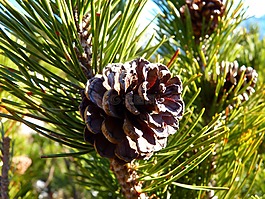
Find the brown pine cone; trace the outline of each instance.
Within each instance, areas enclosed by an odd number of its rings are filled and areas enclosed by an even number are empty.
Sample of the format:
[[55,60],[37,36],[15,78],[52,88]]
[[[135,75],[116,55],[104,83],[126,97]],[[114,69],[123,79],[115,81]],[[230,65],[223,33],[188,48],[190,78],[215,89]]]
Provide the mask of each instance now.
[[[210,35],[217,28],[218,24],[218,18],[224,15],[225,7],[222,1],[223,0],[186,0],[186,4],[183,5],[180,9],[180,13],[183,20],[185,21],[186,17],[185,12],[186,5],[188,9],[190,14],[193,31],[196,40],[198,41],[200,37],[204,37],[206,35]],[[203,24],[204,22],[204,26],[203,28]]]
[[82,101],[79,107],[81,115],[86,124],[84,135],[85,141],[93,144],[97,152],[103,157],[114,158],[116,157],[126,162],[130,162],[134,159],[147,159],[151,157],[154,151],[158,151],[166,146],[167,138],[170,134],[174,134],[179,126],[178,122],[184,111],[184,103],[181,97],[182,87],[182,83],[179,77],[172,77],[167,67],[161,64],[155,63],[151,63],[141,57],[130,62],[122,64],[108,64],[103,70],[103,74],[95,76],[87,82]]
[[255,87],[257,81],[258,75],[255,69],[251,68],[253,67],[239,66],[239,65],[237,61],[231,62],[226,62],[222,61],[219,67],[219,71],[217,74],[219,73],[224,74],[226,71],[226,74],[224,86],[224,89],[227,93],[232,87],[232,90],[234,90],[238,84],[239,81],[242,74],[244,74],[243,80],[244,80],[242,85],[240,89],[241,89],[250,83],[251,84],[247,87],[245,92],[238,96],[241,101],[245,101],[248,100],[249,96],[253,94],[255,91],[254,87]]

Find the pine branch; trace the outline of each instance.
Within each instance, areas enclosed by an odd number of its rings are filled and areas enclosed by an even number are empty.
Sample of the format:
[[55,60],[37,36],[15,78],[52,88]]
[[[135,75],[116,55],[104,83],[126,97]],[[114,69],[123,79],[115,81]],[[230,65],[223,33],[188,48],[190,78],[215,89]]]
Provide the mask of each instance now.
[[[172,198],[209,197],[209,188],[215,190],[214,195],[224,198],[237,196],[236,190],[244,187],[249,173],[254,164],[260,164],[260,159],[256,152],[262,140],[264,125],[264,94],[261,85],[247,101],[237,100],[252,85],[253,80],[245,83],[245,71],[238,76],[238,85],[226,88],[227,74],[226,69],[219,74],[216,70],[223,60],[233,61],[242,48],[235,45],[242,37],[232,33],[244,18],[244,10],[240,11],[243,5],[242,1],[233,9],[234,1],[229,1],[225,4],[226,10],[213,33],[208,36],[198,39],[193,28],[191,11],[186,7],[181,9],[185,2],[157,1],[164,15],[158,17],[159,34],[160,40],[157,45],[152,45],[154,34],[145,45],[138,45],[147,28],[138,32],[137,20],[146,1],[133,0],[128,2],[115,0],[111,1],[62,0],[54,1],[30,0],[16,2],[22,7],[19,12],[7,1],[0,1],[0,22],[3,26],[0,31],[0,49],[17,66],[11,68],[6,64],[0,63],[1,88],[9,92],[17,100],[1,99],[0,107],[9,113],[0,113],[0,116],[19,121],[52,140],[73,148],[72,153],[51,154],[46,157],[64,157],[70,155],[78,156],[75,163],[77,170],[71,172],[82,185],[89,186],[90,191],[98,191],[98,197],[105,198],[110,192],[112,197],[121,197],[119,185],[109,167],[109,161],[101,158],[94,152],[93,147],[85,142],[83,129],[85,125],[80,115],[78,107],[83,98],[83,90],[88,79],[103,71],[106,64],[118,62],[122,63],[140,56],[151,58],[157,49],[174,74],[182,75],[184,90],[182,94],[186,105],[186,110],[180,123],[178,132],[169,138],[168,147],[158,152],[148,161],[135,161],[139,165],[134,170],[139,173],[134,176],[141,186],[141,191],[136,190],[135,195],[142,192],[165,199],[170,194]],[[40,126],[24,118],[26,116],[45,122],[46,126]],[[209,27],[204,28],[204,20],[202,34],[208,31]],[[180,49],[178,56],[172,56]],[[185,20],[181,19],[185,13]]]
[[[22,116],[29,116],[56,125],[58,132],[48,133],[51,130],[43,129],[46,133],[38,130],[40,133],[60,142],[66,143],[61,137],[69,138],[73,141],[71,137],[75,137],[76,147],[83,144],[82,127],[83,125],[78,112],[78,107],[81,100],[81,90],[86,79],[83,69],[90,70],[91,74],[101,71],[106,64],[115,61],[122,61],[146,54],[150,57],[156,46],[151,46],[141,51],[142,46],[137,44],[144,35],[145,30],[138,32],[136,22],[143,6],[145,2],[131,1],[128,5],[118,1],[98,2],[95,3],[79,1],[73,2],[65,0],[47,3],[48,2],[31,0],[26,2],[20,1],[17,2],[21,7],[22,12],[17,10],[7,1],[1,2],[0,11],[3,15],[1,19],[1,23],[5,29],[1,29],[1,48],[5,53],[18,67],[13,69],[6,66],[1,66],[1,87],[7,90],[19,99],[17,104],[3,99],[0,106],[7,108],[13,116],[3,115],[3,116],[16,119],[25,123],[36,129],[36,128],[26,121],[22,119]],[[84,53],[83,44],[79,41],[80,31],[79,27],[82,23],[83,18],[88,15],[92,17],[86,31],[91,40],[93,46],[92,59],[92,66],[83,66],[78,55]],[[133,41],[126,46],[125,39]],[[125,6],[122,12],[117,8]]]
[[[139,31],[138,22],[140,13],[146,1],[133,0],[128,2],[114,0],[110,1],[87,1],[80,0],[74,1],[64,0],[52,1],[31,0],[27,1],[17,1],[21,10],[17,10],[7,1],[0,1],[1,26],[0,35],[1,51],[17,66],[12,68],[1,62],[0,66],[1,88],[9,92],[16,100],[1,99],[0,107],[9,112],[0,113],[0,116],[22,122],[40,134],[52,140],[73,148],[73,153],[67,153],[47,155],[49,157],[58,157],[70,155],[80,155],[84,153],[90,153],[79,157],[76,165],[82,164],[79,169],[84,173],[78,173],[76,179],[81,178],[83,182],[89,181],[86,185],[91,185],[90,189],[100,190],[100,195],[104,198],[110,193],[120,196],[118,186],[113,175],[108,168],[108,161],[98,157],[91,151],[92,145],[85,143],[83,129],[85,125],[80,116],[78,107],[81,101],[84,84],[93,76],[101,72],[108,63],[117,62],[124,62],[137,57],[143,57],[150,58],[165,39],[152,46],[153,35],[145,44],[141,44],[147,30],[147,26]],[[30,119],[26,119],[25,116],[45,122],[44,126],[33,123]],[[93,179],[88,179],[88,172],[95,171]],[[91,158],[96,159],[98,163],[91,162]],[[109,179],[108,183],[101,179]],[[83,169],[89,166],[89,170]]]
[[[217,114],[220,118],[216,121],[214,129],[209,134],[205,132],[199,142],[192,145],[196,149],[208,146],[212,143],[215,144],[211,153],[193,170],[186,174],[186,178],[179,178],[176,183],[185,184],[195,184],[194,191],[198,185],[217,187],[224,187],[223,191],[217,190],[213,192],[201,191],[197,193],[174,187],[171,189],[169,184],[162,192],[165,199],[168,194],[177,198],[205,197],[209,197],[209,193],[222,198],[230,198],[237,196],[236,190],[243,187],[248,181],[245,170],[251,170],[249,165],[260,162],[258,157],[254,154],[261,142],[260,136],[262,135],[257,136],[263,128],[261,117],[264,117],[264,100],[261,99],[263,95],[259,89],[253,87],[256,92],[242,99],[242,96],[245,96],[249,86],[257,80],[246,83],[246,73],[239,75],[236,85],[227,88],[228,76],[228,68],[227,72],[219,70],[222,61],[227,60],[232,62],[239,56],[242,46],[235,45],[242,39],[243,34],[234,34],[240,22],[245,19],[244,15],[245,11],[242,7],[244,3],[240,2],[236,5],[233,1],[226,1],[225,6],[225,14],[219,18],[218,24],[215,30],[207,36],[202,36],[198,39],[194,31],[201,27],[202,34],[208,28],[204,26],[204,21],[201,26],[198,21],[192,21],[193,17],[197,18],[200,14],[200,4],[207,5],[208,1],[186,1],[155,1],[162,13],[157,22],[160,38],[166,34],[170,39],[162,45],[159,51],[165,62],[169,62],[176,49],[180,49],[177,61],[172,69],[172,71],[184,77],[184,85],[187,85],[184,91],[184,99],[190,108],[184,116],[183,124],[192,128],[181,129],[182,134],[174,138],[168,148],[174,150],[174,143],[177,143],[179,139],[184,140],[188,138],[188,131],[194,138]],[[194,156],[188,149],[182,149],[183,156],[177,157],[178,161],[184,161]],[[197,117],[202,109],[205,109],[205,113],[201,118],[197,124],[187,122]],[[249,135],[245,139],[250,141],[243,145],[238,143],[245,135]],[[209,13],[218,6],[211,8],[203,8]],[[210,3],[217,4],[222,1],[213,1]],[[237,161],[245,159],[241,164],[237,164]],[[228,175],[228,164],[231,172]],[[225,191],[225,187],[229,187],[229,191]],[[170,193],[166,193],[166,189],[170,189]],[[225,184],[229,177],[230,183]],[[233,151],[238,151],[238,154],[233,154]],[[171,168],[169,161],[167,167]],[[236,179],[241,178],[237,184]],[[192,186],[184,186],[193,189]],[[235,173],[231,178],[231,173]],[[190,6],[194,3],[194,7]]]

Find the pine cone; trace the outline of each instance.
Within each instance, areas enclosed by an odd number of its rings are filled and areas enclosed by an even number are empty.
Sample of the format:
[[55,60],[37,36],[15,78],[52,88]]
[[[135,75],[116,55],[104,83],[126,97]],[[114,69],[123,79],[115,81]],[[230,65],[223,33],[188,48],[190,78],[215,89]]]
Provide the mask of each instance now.
[[92,36],[89,32],[90,28],[91,30],[90,21],[91,17],[90,14],[88,14],[84,15],[81,21],[81,23],[79,23],[79,16],[80,16],[77,11],[78,10],[74,10],[74,15],[75,23],[79,39],[80,42],[82,47],[83,52],[79,51],[81,50],[77,48],[75,43],[73,44],[78,59],[83,71],[87,78],[91,78],[92,77],[91,70],[92,49],[91,41],[92,37],[90,36]]
[[223,74],[227,72],[224,85],[224,90],[227,92],[232,88],[233,91],[236,87],[239,81],[242,74],[244,74],[244,78],[243,76],[244,81],[240,89],[241,89],[250,83],[250,84],[246,89],[244,93],[238,96],[241,101],[245,101],[248,100],[249,96],[253,94],[255,91],[254,87],[255,87],[257,81],[258,75],[256,71],[256,70],[251,67],[247,67],[243,65],[244,66],[239,67],[239,65],[237,61],[231,62],[224,62],[224,61],[218,66],[219,70],[218,72],[217,70],[217,74]]
[[108,64],[103,70],[103,74],[95,76],[87,82],[82,101],[79,107],[81,115],[86,124],[84,135],[85,141],[93,144],[97,152],[103,157],[114,158],[116,157],[126,162],[130,162],[134,159],[147,159],[151,157],[154,151],[158,151],[166,146],[167,138],[170,134],[174,134],[179,126],[178,121],[182,116],[184,109],[184,103],[181,97],[182,87],[182,83],[178,76],[171,78],[171,74],[167,67],[161,64],[153,64],[142,58],[137,59],[123,64]]
[[[185,12],[186,5],[188,9],[190,14],[193,31],[195,38],[196,41],[198,41],[200,37],[203,37],[208,34],[209,35],[217,28],[218,24],[218,17],[219,17],[223,16],[225,8],[224,4],[223,4],[222,0],[186,0],[186,4],[181,7],[180,9],[180,13],[183,20],[185,21],[186,17]],[[204,27],[202,27],[204,22]]]

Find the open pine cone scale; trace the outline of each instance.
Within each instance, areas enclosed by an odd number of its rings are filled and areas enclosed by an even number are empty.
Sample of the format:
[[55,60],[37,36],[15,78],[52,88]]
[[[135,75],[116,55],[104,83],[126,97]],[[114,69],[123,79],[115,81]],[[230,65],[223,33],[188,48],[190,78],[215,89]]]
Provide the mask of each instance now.
[[178,122],[184,111],[184,103],[181,97],[182,87],[182,83],[178,76],[171,78],[171,74],[167,67],[161,64],[157,64],[151,63],[142,58],[140,58],[123,64],[109,64],[103,70],[102,75],[97,75],[91,79],[89,79],[83,92],[83,98],[79,107],[81,116],[86,124],[84,135],[86,141],[94,145],[95,149],[101,156],[111,158],[116,157],[126,162],[130,162],[134,159],[147,159],[152,156],[153,152],[160,150],[166,146],[167,138],[170,134],[174,134],[178,128]]

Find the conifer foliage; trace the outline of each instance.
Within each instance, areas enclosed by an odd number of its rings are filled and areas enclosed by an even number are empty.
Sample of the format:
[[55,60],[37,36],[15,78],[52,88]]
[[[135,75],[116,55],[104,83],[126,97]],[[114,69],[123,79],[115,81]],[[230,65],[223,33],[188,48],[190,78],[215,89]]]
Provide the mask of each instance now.
[[[214,116],[219,115],[220,117],[214,125],[214,129],[218,129],[223,126],[227,131],[216,132],[201,141],[206,143],[214,137],[214,141],[215,145],[210,155],[201,163],[184,177],[180,178],[177,190],[182,193],[175,198],[183,198],[182,194],[187,198],[197,197],[210,198],[214,197],[223,198],[233,198],[246,196],[249,197],[251,192],[251,182],[247,182],[247,177],[244,171],[253,169],[253,164],[258,168],[262,161],[257,152],[258,147],[263,138],[264,120],[259,116],[263,114],[264,108],[263,91],[262,93],[263,83],[259,81],[259,71],[254,70],[256,66],[246,66],[238,64],[237,59],[240,55],[241,46],[237,46],[236,43],[241,40],[243,35],[240,32],[236,33],[238,25],[244,18],[244,11],[242,2],[235,4],[234,1],[190,1],[155,1],[162,11],[161,15],[158,19],[158,33],[161,37],[166,34],[170,39],[162,45],[159,51],[165,61],[170,60],[169,54],[173,54],[178,48],[180,53],[177,62],[178,67],[175,67],[176,72],[187,78],[196,75],[200,77],[190,84],[185,94],[184,101],[190,98],[194,92],[198,91],[199,93],[196,99],[194,99],[192,106],[197,108],[193,114],[198,114],[201,109],[205,109],[205,114],[201,117],[200,125],[205,126]],[[199,185],[207,185],[213,187],[229,187],[230,191],[223,191],[217,190],[210,192],[191,192],[182,188],[184,184],[194,184]],[[180,159],[181,162],[198,152],[193,149],[193,153],[186,151]],[[193,136],[198,133],[193,132],[188,136]],[[244,189],[249,191],[243,192],[237,190]],[[202,144],[203,148],[208,145]],[[205,13],[209,14],[207,18]],[[201,32],[197,31],[199,28]]]
[[[236,44],[243,39],[242,34],[234,34],[238,26],[244,19],[243,3],[235,4],[233,0],[204,0],[154,1],[162,11],[152,23],[156,23],[156,33],[149,38],[145,34],[149,27],[139,27],[140,14],[147,1],[138,0],[122,1],[117,0],[101,1],[77,0],[30,0],[24,1],[16,0],[17,8],[8,1],[0,1],[0,50],[15,66],[0,63],[0,89],[11,94],[13,98],[3,97],[0,103],[0,117],[24,123],[38,133],[55,142],[68,148],[67,154],[62,151],[57,154],[39,154],[48,157],[70,157],[76,168],[67,173],[85,189],[98,198],[239,198],[254,195],[251,188],[262,161],[259,151],[264,136],[265,120],[264,84],[259,79],[260,67],[238,64],[241,54],[242,46]],[[34,123],[32,119],[43,121],[45,125]]]

